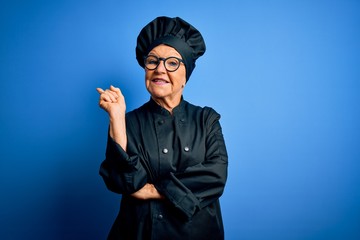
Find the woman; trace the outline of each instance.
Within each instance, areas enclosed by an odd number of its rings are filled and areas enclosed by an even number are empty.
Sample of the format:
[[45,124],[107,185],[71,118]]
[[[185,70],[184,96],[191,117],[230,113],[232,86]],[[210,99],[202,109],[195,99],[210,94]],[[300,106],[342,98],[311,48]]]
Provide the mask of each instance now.
[[219,120],[221,116],[209,107],[200,108],[185,101],[182,96],[183,90],[195,66],[196,59],[205,53],[205,43],[199,31],[180,18],[158,17],[144,27],[137,38],[136,55],[138,62],[145,70],[145,85],[151,96],[149,101],[139,108],[125,114],[126,108],[125,100],[119,88],[111,86],[107,91],[97,87],[100,96],[99,105],[108,113],[110,122],[106,156],[100,167],[100,174],[109,190],[122,194],[120,210],[107,239],[224,239],[224,233],[219,198],[223,192],[227,176],[227,154]]

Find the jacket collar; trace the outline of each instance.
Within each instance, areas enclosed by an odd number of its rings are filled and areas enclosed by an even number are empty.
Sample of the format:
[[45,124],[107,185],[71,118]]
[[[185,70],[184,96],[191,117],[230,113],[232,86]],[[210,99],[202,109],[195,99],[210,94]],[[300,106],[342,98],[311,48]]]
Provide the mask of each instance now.
[[[166,116],[170,116],[171,114],[170,112],[161,106],[157,103],[150,97],[150,99],[148,103],[149,110],[152,112],[153,112]],[[183,98],[182,96],[179,105],[174,108],[172,114],[173,115],[175,116],[181,114],[184,110],[185,105],[186,101],[183,100]]]

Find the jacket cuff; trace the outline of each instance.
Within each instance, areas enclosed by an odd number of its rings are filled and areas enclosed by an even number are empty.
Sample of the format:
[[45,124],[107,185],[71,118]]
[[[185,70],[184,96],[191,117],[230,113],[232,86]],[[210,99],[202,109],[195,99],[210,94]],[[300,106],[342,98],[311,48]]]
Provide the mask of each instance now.
[[125,170],[125,169],[129,170],[135,166],[137,162],[136,161],[132,161],[128,154],[125,152],[123,148],[110,137],[110,134],[108,137],[108,141],[106,151],[106,159],[107,159],[111,160],[116,159],[116,161],[114,161],[118,166]]
[[162,180],[161,184],[161,188],[160,190],[169,200],[173,205],[184,213],[189,220],[195,213],[196,213],[199,208],[200,203],[199,201],[192,192],[183,185],[180,181],[176,179],[172,172],[171,174],[170,172],[170,178],[166,179],[167,180]]

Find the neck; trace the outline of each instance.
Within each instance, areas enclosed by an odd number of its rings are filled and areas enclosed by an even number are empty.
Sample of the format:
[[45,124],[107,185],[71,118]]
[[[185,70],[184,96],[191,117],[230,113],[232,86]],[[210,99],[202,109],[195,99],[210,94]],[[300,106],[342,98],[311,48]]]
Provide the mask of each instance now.
[[159,105],[168,111],[172,114],[173,109],[180,104],[181,98],[177,99],[170,99],[158,98],[152,97],[153,100]]

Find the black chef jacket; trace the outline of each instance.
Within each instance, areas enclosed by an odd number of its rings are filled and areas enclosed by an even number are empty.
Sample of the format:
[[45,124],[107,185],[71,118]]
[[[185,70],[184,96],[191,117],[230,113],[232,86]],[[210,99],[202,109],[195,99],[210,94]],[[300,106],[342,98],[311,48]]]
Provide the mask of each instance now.
[[[126,114],[127,136],[128,143],[126,152],[109,136],[106,152],[106,159],[101,163],[100,174],[109,190],[122,194],[120,210],[109,235],[109,239],[169,239],[173,240],[178,239],[205,240],[225,238],[219,202],[219,197],[222,195],[227,177],[228,158],[221,127],[219,122],[220,116],[213,108],[195,106],[182,99],[180,104],[170,113],[151,100],[140,107]],[[165,200],[139,200],[129,196],[143,187],[147,183],[152,183],[161,194],[165,196]]]

